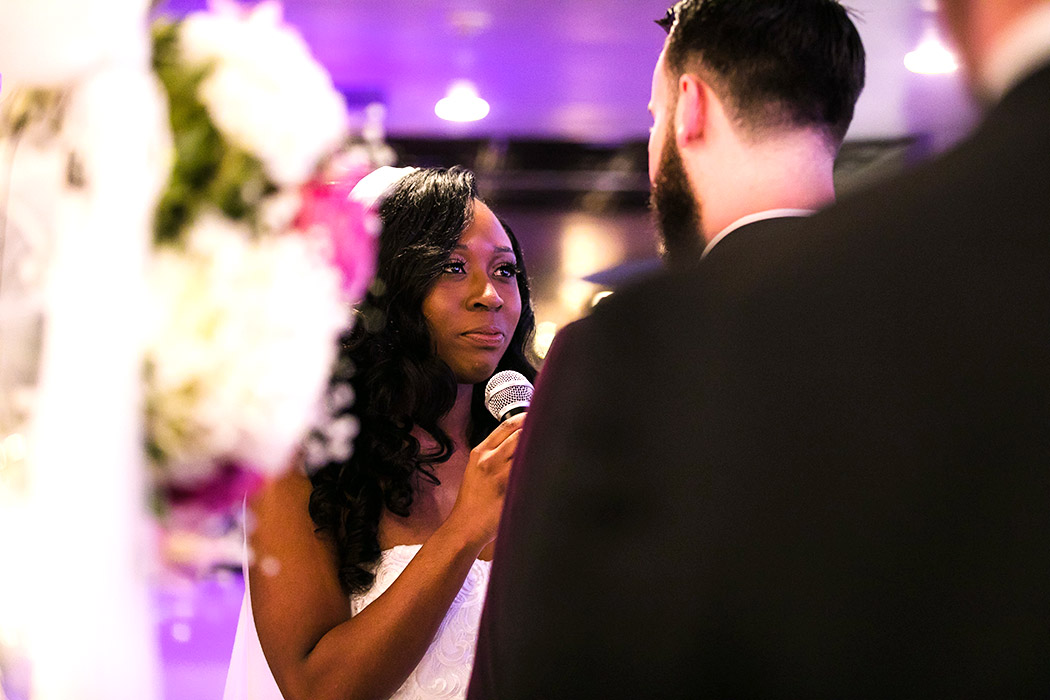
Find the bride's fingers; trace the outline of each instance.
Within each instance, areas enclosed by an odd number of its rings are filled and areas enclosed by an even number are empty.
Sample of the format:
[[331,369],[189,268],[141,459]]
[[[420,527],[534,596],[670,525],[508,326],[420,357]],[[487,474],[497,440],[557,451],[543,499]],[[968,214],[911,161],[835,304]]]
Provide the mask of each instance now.
[[526,413],[520,413],[506,419],[497,426],[480,444],[489,447],[493,447],[499,444],[521,429],[524,423]]

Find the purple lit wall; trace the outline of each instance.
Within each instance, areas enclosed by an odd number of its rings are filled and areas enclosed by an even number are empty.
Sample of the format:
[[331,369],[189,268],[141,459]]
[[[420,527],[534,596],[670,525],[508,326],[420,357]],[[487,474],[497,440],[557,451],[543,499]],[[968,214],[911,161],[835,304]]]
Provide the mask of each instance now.
[[[671,0],[529,0],[286,0],[285,18],[298,28],[352,103],[377,99],[388,105],[387,126],[392,135],[440,137],[540,137],[599,143],[645,138],[650,122],[647,110],[652,71],[664,34],[652,21],[663,14]],[[903,56],[915,46],[923,19],[918,0],[848,0],[868,51],[868,79],[849,138],[857,139],[893,138],[932,130],[961,131],[972,120],[955,79],[913,76],[903,68]],[[437,119],[432,109],[453,79],[472,78],[493,108],[487,119],[468,125],[451,124]],[[176,15],[204,6],[206,0],[169,0],[162,8]],[[933,101],[922,99],[924,90],[938,95]]]
[[157,638],[162,664],[163,700],[219,700],[222,696],[244,589],[244,580],[239,572],[221,571],[197,582],[187,580],[169,581],[157,586],[154,592]]

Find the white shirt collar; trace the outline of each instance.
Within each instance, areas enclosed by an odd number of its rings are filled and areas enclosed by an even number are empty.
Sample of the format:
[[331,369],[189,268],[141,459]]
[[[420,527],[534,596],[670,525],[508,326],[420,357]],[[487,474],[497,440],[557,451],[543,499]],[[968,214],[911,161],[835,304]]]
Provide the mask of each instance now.
[[1050,4],[1041,4],[1035,8],[1019,17],[1001,36],[993,47],[980,78],[980,85],[986,95],[997,102],[1013,87],[1040,67],[1050,61]]
[[709,253],[713,247],[730,233],[746,225],[767,219],[789,217],[803,217],[810,216],[816,212],[810,209],[801,209],[783,208],[762,211],[750,214],[738,219],[723,229],[713,238],[709,241],[702,254],[701,259]]

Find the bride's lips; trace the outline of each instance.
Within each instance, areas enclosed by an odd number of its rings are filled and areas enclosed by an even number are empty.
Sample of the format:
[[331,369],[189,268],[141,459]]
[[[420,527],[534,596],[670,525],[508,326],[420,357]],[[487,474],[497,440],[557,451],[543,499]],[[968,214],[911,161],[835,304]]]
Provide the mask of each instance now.
[[460,334],[471,343],[482,348],[498,348],[502,346],[506,337],[503,331],[497,328],[478,328]]

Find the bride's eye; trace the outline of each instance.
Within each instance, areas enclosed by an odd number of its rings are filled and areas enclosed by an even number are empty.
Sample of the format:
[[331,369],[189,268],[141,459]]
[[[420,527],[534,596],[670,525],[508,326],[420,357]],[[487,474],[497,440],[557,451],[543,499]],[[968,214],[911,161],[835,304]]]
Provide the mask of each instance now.
[[465,262],[457,260],[450,260],[443,266],[442,271],[445,274],[465,274]]
[[516,264],[508,262],[509,263],[504,263],[498,266],[495,271],[496,276],[511,278],[516,277],[520,274],[520,270]]

